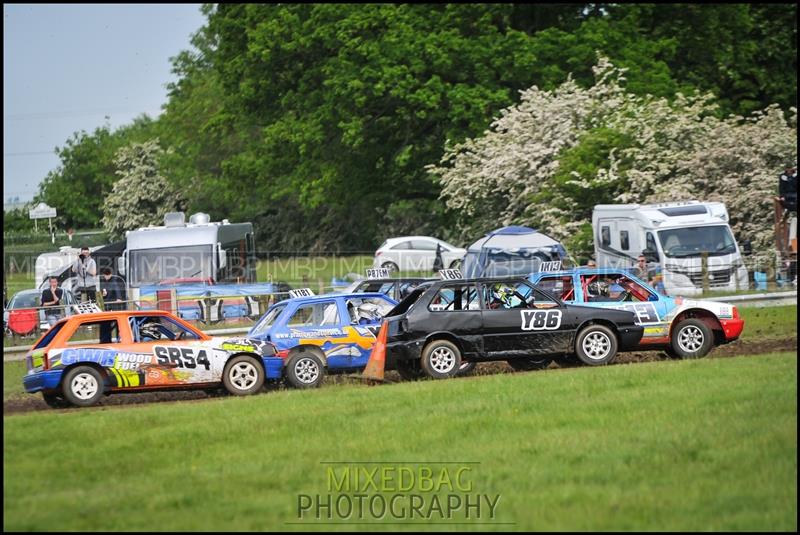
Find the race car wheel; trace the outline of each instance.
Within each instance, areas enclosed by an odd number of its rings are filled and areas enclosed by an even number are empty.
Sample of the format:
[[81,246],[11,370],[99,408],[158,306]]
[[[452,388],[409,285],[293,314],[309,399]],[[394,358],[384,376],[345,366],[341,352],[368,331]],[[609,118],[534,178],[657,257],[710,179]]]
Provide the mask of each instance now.
[[411,381],[420,379],[424,376],[424,372],[422,369],[418,360],[402,360],[395,363],[396,370],[403,380]]
[[506,362],[516,371],[528,371],[544,369],[548,367],[553,360],[550,358],[518,358],[516,359],[510,359]]
[[458,376],[468,375],[476,368],[477,363],[473,361],[470,362],[466,361],[462,361],[458,371]]
[[694,359],[703,357],[711,350],[713,343],[713,335],[710,328],[702,320],[694,319],[686,319],[682,321],[673,329],[671,337],[671,349],[680,359]]
[[381,268],[383,268],[388,269],[388,270],[390,274],[398,271],[399,269],[398,265],[393,262],[389,261],[382,264],[381,263]]
[[44,402],[51,408],[65,408],[70,406],[70,403],[68,402],[60,395],[49,392],[42,392]]
[[104,378],[102,373],[98,370],[90,366],[78,366],[73,368],[64,376],[62,384],[63,396],[70,404],[83,407],[93,405],[97,403],[104,393]]
[[446,340],[434,340],[426,345],[422,352],[421,361],[422,370],[430,377],[436,379],[441,379],[453,377],[458,373],[461,363],[461,358],[460,351],[455,344]]
[[460,259],[450,262],[449,269],[460,269],[462,262]]
[[238,355],[228,360],[223,371],[223,384],[225,388],[230,394],[242,396],[254,394],[262,388],[265,380],[265,374],[263,365],[255,357],[248,355]]
[[312,352],[306,351],[296,353],[288,359],[285,369],[286,377],[290,384],[297,388],[311,388],[318,387],[324,378],[325,368],[320,358]]
[[585,364],[594,366],[607,364],[613,360],[617,352],[617,338],[613,331],[609,328],[603,325],[593,324],[582,329],[579,333],[576,340],[576,353],[579,359]]

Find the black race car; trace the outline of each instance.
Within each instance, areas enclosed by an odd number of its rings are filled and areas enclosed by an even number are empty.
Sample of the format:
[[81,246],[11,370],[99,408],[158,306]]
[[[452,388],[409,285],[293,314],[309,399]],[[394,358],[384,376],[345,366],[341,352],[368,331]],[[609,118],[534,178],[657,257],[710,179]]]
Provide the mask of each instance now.
[[434,378],[453,377],[464,362],[506,360],[516,370],[544,369],[554,358],[570,358],[574,354],[586,365],[600,365],[612,362],[618,350],[633,349],[642,337],[643,327],[635,323],[635,315],[628,311],[592,308],[565,304],[553,295],[534,287],[524,277],[447,280],[423,283],[386,315],[387,339],[386,369],[395,369],[405,378],[413,378],[425,374]]

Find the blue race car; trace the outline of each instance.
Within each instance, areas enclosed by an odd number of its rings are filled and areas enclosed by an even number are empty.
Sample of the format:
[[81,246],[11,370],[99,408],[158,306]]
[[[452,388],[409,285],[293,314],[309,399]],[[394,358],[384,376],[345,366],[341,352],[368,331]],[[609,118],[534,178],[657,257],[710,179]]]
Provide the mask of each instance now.
[[589,267],[549,272],[537,272],[530,275],[529,280],[540,288],[546,290],[570,304],[629,310],[636,314],[638,324],[645,328],[640,344],[640,349],[666,349],[669,354],[685,359],[703,357],[715,346],[739,339],[745,322],[740,318],[736,307],[730,304],[708,301],[701,301],[663,295],[644,282],[623,269]]
[[273,304],[248,333],[248,337],[258,340],[269,341],[277,347],[279,356],[285,360],[284,374],[289,383],[298,388],[316,387],[320,384],[326,371],[331,372],[362,369],[367,365],[383,317],[396,305],[396,301],[380,293],[352,293],[296,297]]

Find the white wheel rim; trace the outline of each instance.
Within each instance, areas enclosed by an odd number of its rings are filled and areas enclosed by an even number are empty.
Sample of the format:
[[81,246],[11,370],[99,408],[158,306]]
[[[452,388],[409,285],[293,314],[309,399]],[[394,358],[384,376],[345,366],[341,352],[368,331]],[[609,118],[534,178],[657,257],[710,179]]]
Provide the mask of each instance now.
[[95,376],[89,373],[80,373],[73,378],[70,385],[71,390],[73,394],[77,398],[84,401],[90,399],[97,394],[99,388],[99,384]]
[[601,360],[607,357],[611,349],[611,342],[608,336],[604,332],[595,331],[587,335],[582,342],[582,347],[586,356],[592,360]]
[[434,349],[430,358],[431,367],[439,373],[449,373],[454,368],[456,359],[453,351],[446,347],[439,347]]
[[319,377],[320,373],[319,367],[313,359],[309,358],[305,358],[298,360],[294,367],[294,374],[300,381],[306,384],[311,384]]
[[704,342],[704,336],[702,330],[696,326],[690,325],[681,329],[678,336],[678,346],[684,351],[690,353],[694,353],[700,350]]
[[390,273],[396,271],[396,265],[393,263],[390,262],[383,264],[381,267],[389,270]]
[[258,376],[258,371],[252,363],[245,361],[236,364],[232,367],[229,373],[230,382],[239,390],[247,390],[253,386],[257,382]]

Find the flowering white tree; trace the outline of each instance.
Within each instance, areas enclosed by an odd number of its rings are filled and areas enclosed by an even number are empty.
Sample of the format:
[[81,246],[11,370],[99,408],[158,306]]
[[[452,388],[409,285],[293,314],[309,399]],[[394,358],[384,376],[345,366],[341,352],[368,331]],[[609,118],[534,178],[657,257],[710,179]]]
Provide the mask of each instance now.
[[[775,105],[749,117],[720,117],[712,94],[676,95],[672,101],[627,93],[623,71],[601,56],[594,68],[596,83],[585,90],[569,79],[553,91],[541,91],[536,86],[522,92],[520,104],[505,109],[482,136],[448,148],[440,162],[427,169],[442,182],[442,196],[448,207],[459,213],[459,233],[464,237],[489,230],[501,224],[529,224],[584,250],[588,244],[573,241],[588,226],[592,205],[603,202],[657,202],[692,199],[721,200],[727,203],[734,230],[738,237],[751,239],[755,248],[767,250],[771,247],[772,199],[777,186],[777,175],[788,162],[797,159],[796,109],[791,109],[789,120]],[[587,156],[576,149],[595,132],[610,132],[609,140],[625,139],[610,149],[600,165],[580,165],[580,158]],[[567,154],[573,170],[561,169]]]
[[104,227],[112,236],[121,237],[125,231],[147,225],[160,223],[167,212],[179,209],[184,201],[178,191],[159,173],[159,160],[164,152],[156,138],[142,143],[133,143],[118,150],[115,158],[116,172],[120,177],[114,185],[112,191],[105,200],[103,207],[104,216],[102,220]]

